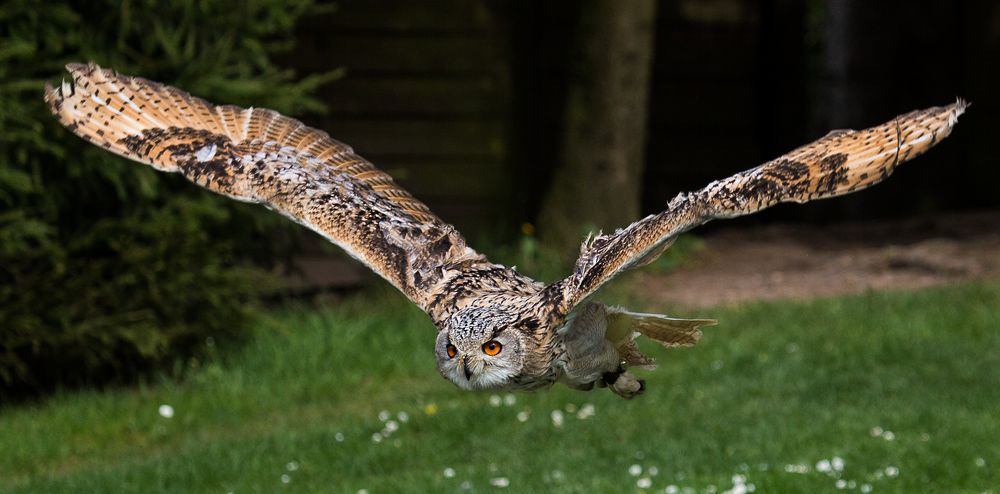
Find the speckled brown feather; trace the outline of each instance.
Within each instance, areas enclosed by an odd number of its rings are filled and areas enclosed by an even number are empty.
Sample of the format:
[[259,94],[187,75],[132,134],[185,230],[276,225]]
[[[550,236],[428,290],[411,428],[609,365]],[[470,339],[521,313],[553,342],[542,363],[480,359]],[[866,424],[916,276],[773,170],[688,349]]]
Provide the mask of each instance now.
[[560,312],[565,314],[622,271],[649,262],[664,245],[681,233],[713,219],[735,217],[753,213],[781,202],[803,202],[835,197],[868,187],[888,177],[898,165],[920,155],[949,135],[968,104],[959,99],[952,105],[916,111],[900,116],[881,125],[860,131],[848,130],[834,131],[818,140],[762,165],[710,184],[697,192],[680,194],[670,202],[666,211],[647,217],[609,235],[598,235],[584,242],[572,275],[546,289],[560,294]]
[[60,122],[79,136],[114,153],[164,171],[177,172],[201,186],[239,200],[261,203],[324,235],[387,279],[426,311],[441,285],[468,268],[493,266],[467,246],[460,234],[369,162],[354,153],[350,147],[313,128],[271,110],[213,105],[178,89],[136,77],[125,76],[94,65],[68,64],[73,84],[64,83],[58,88],[46,87],[45,98]]

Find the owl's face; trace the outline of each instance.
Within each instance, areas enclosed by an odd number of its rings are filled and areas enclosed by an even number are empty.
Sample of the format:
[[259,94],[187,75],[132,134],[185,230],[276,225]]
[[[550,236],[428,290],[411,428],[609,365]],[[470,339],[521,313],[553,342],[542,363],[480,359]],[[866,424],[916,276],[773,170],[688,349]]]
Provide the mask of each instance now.
[[524,360],[525,336],[511,325],[515,319],[505,312],[496,308],[471,307],[463,309],[452,316],[438,333],[435,352],[439,372],[460,388],[467,390],[502,389],[522,370]]

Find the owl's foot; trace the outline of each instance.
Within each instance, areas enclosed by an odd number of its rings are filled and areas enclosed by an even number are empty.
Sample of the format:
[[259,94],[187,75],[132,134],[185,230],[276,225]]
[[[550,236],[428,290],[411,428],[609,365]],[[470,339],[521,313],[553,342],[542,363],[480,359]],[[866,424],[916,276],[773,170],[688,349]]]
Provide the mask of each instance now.
[[637,378],[633,375],[623,369],[618,371],[606,373],[602,376],[603,384],[607,385],[611,391],[625,399],[630,399],[641,394],[645,391],[645,381]]

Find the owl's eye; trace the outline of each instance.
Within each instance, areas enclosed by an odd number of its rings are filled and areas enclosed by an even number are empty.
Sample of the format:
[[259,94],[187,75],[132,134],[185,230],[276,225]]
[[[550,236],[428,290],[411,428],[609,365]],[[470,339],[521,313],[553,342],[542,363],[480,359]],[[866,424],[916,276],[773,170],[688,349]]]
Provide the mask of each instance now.
[[446,349],[447,354],[449,358],[454,358],[457,354],[457,349],[454,345],[450,344],[447,344]]
[[502,345],[496,340],[491,340],[483,345],[482,349],[484,353],[490,356],[494,356],[500,353],[502,349]]

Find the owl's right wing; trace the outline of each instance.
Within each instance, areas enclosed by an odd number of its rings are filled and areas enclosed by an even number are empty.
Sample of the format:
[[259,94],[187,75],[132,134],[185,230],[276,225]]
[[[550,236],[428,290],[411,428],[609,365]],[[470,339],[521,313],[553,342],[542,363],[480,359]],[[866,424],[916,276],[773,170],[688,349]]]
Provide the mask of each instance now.
[[782,202],[803,202],[834,197],[866,188],[888,177],[898,165],[920,155],[948,136],[968,105],[959,99],[955,104],[907,113],[878,126],[859,131],[849,130],[834,131],[822,138],[757,167],[711,183],[701,190],[676,196],[664,212],[649,216],[611,234],[593,237],[584,242],[572,275],[546,288],[546,292],[558,307],[556,314],[566,315],[605,283],[624,271],[651,262],[681,233],[714,219],[735,217],[750,214]]
[[179,173],[198,185],[240,201],[260,203],[323,235],[386,279],[426,311],[433,303],[435,293],[456,266],[485,263],[485,259],[466,245],[460,234],[369,162],[354,153],[352,148],[331,138],[325,133],[268,109],[217,106],[172,87],[136,77],[124,76],[91,63],[67,65],[74,84],[63,83],[59,89],[46,85],[45,100],[63,125],[89,142],[162,171]]

